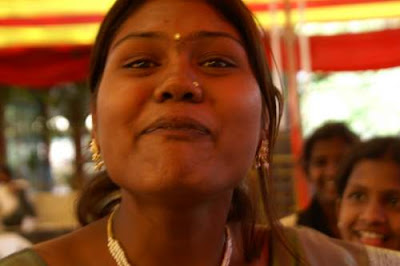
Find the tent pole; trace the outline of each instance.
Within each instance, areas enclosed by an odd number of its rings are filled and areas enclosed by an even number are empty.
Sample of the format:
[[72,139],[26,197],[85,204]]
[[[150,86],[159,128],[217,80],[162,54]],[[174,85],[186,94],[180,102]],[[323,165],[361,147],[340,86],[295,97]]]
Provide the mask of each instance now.
[[303,209],[308,203],[309,198],[308,195],[308,184],[304,177],[304,175],[299,163],[301,154],[302,144],[302,133],[299,106],[299,100],[297,88],[297,82],[296,75],[297,77],[296,46],[296,38],[291,19],[291,4],[289,0],[284,0],[285,22],[284,38],[287,55],[287,70],[286,74],[287,80],[288,94],[287,99],[289,116],[291,147],[294,159],[294,176],[297,201],[296,199],[298,209]]
[[6,95],[5,97],[6,92],[6,88],[0,88],[0,136],[0,165],[5,165],[7,160],[6,152],[6,148],[5,131],[5,103]]

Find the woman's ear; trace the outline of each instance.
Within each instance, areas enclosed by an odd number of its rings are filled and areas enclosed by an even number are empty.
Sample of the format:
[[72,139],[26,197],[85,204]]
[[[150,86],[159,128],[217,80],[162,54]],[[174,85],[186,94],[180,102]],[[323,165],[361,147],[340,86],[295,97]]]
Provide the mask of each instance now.
[[260,141],[263,140],[268,140],[269,134],[268,135],[268,130],[267,126],[265,126],[261,129],[260,134]]
[[91,104],[90,108],[91,112],[92,119],[92,123],[91,138],[97,140],[97,114],[96,109],[94,104]]
[[298,162],[299,166],[300,169],[304,176],[307,180],[308,182],[312,182],[310,181],[309,168],[309,162],[306,162],[303,157],[303,155],[301,155],[301,157]]
[[336,217],[339,218],[340,211],[341,207],[341,198],[338,198],[336,201],[335,212],[336,210]]
[[269,140],[269,129],[270,119],[268,109],[263,106],[264,110],[262,111],[261,118],[260,133],[260,137],[259,135],[260,142],[263,140]]
[[269,138],[269,122],[268,115],[264,115],[267,116],[263,118],[261,122],[260,133],[259,138],[261,143],[261,140],[268,140]]
[[337,224],[337,228],[339,231],[339,236],[342,237],[341,232],[342,226],[343,228],[343,223],[340,222],[340,216],[342,200],[340,197],[336,200],[336,214]]
[[92,160],[94,163],[94,167],[95,171],[101,171],[104,166],[104,161],[102,157],[101,152],[100,145],[98,140],[97,123],[97,114],[95,110],[92,106],[91,108],[92,114],[92,123],[91,140],[89,146],[90,146],[90,150],[92,154]]

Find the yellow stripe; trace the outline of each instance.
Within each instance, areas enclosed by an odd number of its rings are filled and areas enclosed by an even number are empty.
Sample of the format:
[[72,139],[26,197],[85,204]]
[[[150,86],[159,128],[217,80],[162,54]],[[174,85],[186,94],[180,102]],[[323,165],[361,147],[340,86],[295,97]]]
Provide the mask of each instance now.
[[[395,2],[390,2],[362,5],[353,5],[330,7],[307,9],[305,13],[305,22],[326,22],[333,21],[356,20],[379,18],[400,18],[400,0]],[[269,12],[260,12],[255,14],[257,18],[263,26],[268,28],[271,23],[270,15]],[[285,16],[283,10],[277,13],[277,20],[275,23],[279,25],[283,25],[285,21]],[[292,23],[299,23],[299,14],[297,10],[292,10]]]
[[[92,44],[99,26],[96,22],[89,24],[81,24],[58,26],[26,27],[0,27],[0,47],[53,45],[58,44]],[[388,2],[364,5],[353,5],[317,8],[308,9],[305,14],[307,22],[319,21],[320,22],[350,20],[373,18],[377,18],[400,17],[400,0],[393,2]],[[97,10],[102,13],[101,9],[108,5],[104,3],[110,4],[115,0],[68,0],[75,4],[71,5],[60,4],[59,9],[54,8],[60,0],[40,0],[49,4],[48,11],[53,15],[55,10],[66,10],[65,7],[74,8],[80,12],[87,13],[90,5],[90,11]],[[264,27],[268,28],[271,23],[269,11],[265,12],[260,12],[255,15]],[[26,3],[25,11],[20,10],[17,12],[24,12],[28,10],[35,10],[35,8],[27,8],[32,0],[16,0],[8,2],[17,4]],[[285,20],[284,12],[277,12],[278,24],[283,25]],[[294,10],[292,16],[292,20],[294,23],[298,22],[298,11]],[[4,6],[0,4],[0,13],[4,10]],[[93,2],[102,2],[96,6]],[[78,2],[82,2],[82,5],[76,4]],[[314,0],[318,2],[323,0]],[[74,10],[70,9],[71,13]],[[255,0],[250,1],[255,2]]]
[[357,5],[352,5],[322,8],[314,9],[310,9],[306,13],[306,21],[332,21],[349,20],[353,20],[375,18],[400,17],[400,1],[395,2],[384,2],[371,4]]
[[6,47],[25,46],[41,46],[46,45],[69,44],[91,44],[94,40],[98,30],[99,25],[96,23],[91,24],[81,24],[69,26],[59,26],[37,27],[11,28],[6,27],[4,28],[0,28],[0,48]]
[[[257,3],[258,4],[262,3],[269,4],[270,2],[274,3],[282,4],[283,2],[283,0],[243,0],[244,3],[249,4]],[[305,0],[303,1],[316,3],[318,2],[322,2],[329,1],[331,0]],[[296,3],[299,1],[297,0],[290,0],[291,3]]]
[[[11,17],[30,17],[41,16],[56,15],[104,14],[116,0],[34,0],[36,1],[28,0],[1,0],[3,3],[0,3],[0,17],[4,18]],[[371,4],[363,4],[348,6],[350,9],[369,10],[368,11],[378,6],[386,6],[382,8],[384,14],[383,17],[386,17],[395,11],[388,9],[394,9],[398,7],[400,1],[390,1],[392,2],[387,2]],[[258,3],[264,3],[268,4],[270,2],[282,3],[282,0],[244,0],[245,4]],[[327,9],[338,10],[348,9],[347,7],[329,7]],[[323,21],[332,20],[330,16],[325,14]],[[323,2],[327,0],[308,0],[308,2]],[[344,15],[347,19],[351,14]],[[297,0],[293,0],[290,2],[297,2]],[[326,8],[317,8],[323,10]]]
[[85,14],[104,14],[116,0],[0,0],[0,17],[4,18],[11,17],[33,17],[38,16],[61,15],[76,14],[74,15]]

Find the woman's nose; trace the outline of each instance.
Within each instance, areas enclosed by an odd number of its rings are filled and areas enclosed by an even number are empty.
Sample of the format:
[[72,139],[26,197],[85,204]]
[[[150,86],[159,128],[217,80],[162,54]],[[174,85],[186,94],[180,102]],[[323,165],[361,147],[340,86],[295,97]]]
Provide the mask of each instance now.
[[173,58],[165,74],[163,82],[155,89],[154,94],[155,99],[157,102],[176,101],[183,101],[195,103],[200,103],[203,99],[203,89],[202,85],[200,81],[195,79],[196,75],[195,70],[190,61],[184,53],[182,53]]
[[198,103],[203,100],[203,89],[201,85],[198,81],[185,78],[171,78],[162,83],[154,92],[154,96],[157,102],[176,101],[183,101],[187,102]]
[[336,162],[328,162],[325,168],[325,175],[330,178],[332,178],[332,179],[336,177],[337,171],[338,166]]
[[370,224],[377,223],[384,223],[386,220],[386,215],[384,206],[378,202],[373,201],[369,201],[362,211],[361,216],[362,219]]

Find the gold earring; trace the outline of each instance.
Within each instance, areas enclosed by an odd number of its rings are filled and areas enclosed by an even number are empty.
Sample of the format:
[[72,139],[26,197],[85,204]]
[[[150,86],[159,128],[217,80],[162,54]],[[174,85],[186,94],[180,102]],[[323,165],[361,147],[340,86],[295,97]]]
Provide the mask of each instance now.
[[255,162],[255,167],[258,168],[264,167],[264,168],[268,169],[269,167],[268,157],[269,149],[269,145],[268,140],[264,139],[265,140],[262,140],[258,151],[256,155]]
[[92,139],[90,142],[90,150],[92,154],[92,160],[95,164],[94,168],[96,171],[100,171],[104,165],[104,162],[101,155],[97,144],[95,139]]
[[199,82],[195,81],[192,82],[192,83],[195,88],[198,88],[200,86]]
[[174,39],[175,41],[179,41],[181,38],[181,34],[179,33],[175,33],[174,35]]

